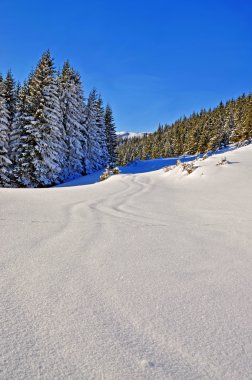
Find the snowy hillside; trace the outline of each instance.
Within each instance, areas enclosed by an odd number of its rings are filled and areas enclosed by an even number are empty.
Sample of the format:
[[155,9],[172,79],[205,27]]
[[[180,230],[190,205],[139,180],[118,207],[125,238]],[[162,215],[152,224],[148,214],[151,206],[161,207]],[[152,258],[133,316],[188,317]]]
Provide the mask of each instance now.
[[[161,167],[175,164],[175,160],[155,160],[128,166],[123,173],[100,183],[81,185],[96,182],[95,175],[87,176],[61,187],[46,189],[0,189],[1,256],[0,275],[0,352],[1,356],[0,379],[175,379],[240,379],[250,379],[252,371],[252,177],[252,145],[196,161],[193,173],[189,175],[179,165],[167,172]],[[217,165],[225,155],[228,164]]]
[[142,136],[146,135],[150,133],[138,132],[131,132],[121,131],[123,132],[118,132],[116,133],[118,137],[123,139],[135,137],[144,137]]

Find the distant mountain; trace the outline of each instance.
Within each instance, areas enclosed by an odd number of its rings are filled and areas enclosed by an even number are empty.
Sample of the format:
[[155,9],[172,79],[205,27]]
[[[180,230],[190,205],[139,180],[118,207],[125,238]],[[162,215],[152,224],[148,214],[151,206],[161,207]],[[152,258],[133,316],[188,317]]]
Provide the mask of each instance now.
[[147,135],[150,133],[144,132],[131,132],[124,131],[120,132],[116,132],[117,136],[122,139],[126,139],[134,137],[144,137],[142,136]]

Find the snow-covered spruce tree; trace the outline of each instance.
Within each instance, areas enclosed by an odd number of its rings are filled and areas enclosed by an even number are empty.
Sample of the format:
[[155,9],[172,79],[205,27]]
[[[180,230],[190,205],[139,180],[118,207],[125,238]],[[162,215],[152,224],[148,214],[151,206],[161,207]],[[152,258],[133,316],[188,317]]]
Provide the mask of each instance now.
[[9,143],[9,127],[8,123],[9,119],[9,113],[6,102],[5,95],[5,87],[3,79],[0,74],[0,187],[6,187],[10,186],[10,181],[9,170],[11,163],[9,156],[9,151],[8,147]]
[[242,141],[243,139],[242,132],[242,128],[244,124],[244,116],[245,118],[244,112],[245,110],[246,98],[244,94],[242,96],[237,99],[235,103],[234,122],[235,126],[233,130],[231,135],[230,140],[232,143],[236,143]]
[[16,94],[17,96],[15,81],[13,77],[12,72],[9,70],[7,73],[5,80],[4,79],[5,93],[6,104],[9,114],[9,116],[8,121],[10,129],[14,118],[16,107]]
[[107,104],[105,111],[105,122],[106,134],[107,148],[109,156],[109,160],[111,165],[114,166],[117,161],[117,154],[116,150],[117,146],[117,138],[115,129],[115,125],[112,111],[111,107]]
[[201,127],[201,131],[199,140],[198,144],[197,153],[204,153],[207,151],[207,147],[209,140],[209,125],[211,125],[211,120],[208,115],[207,115]]
[[22,115],[26,122],[23,128],[22,136],[18,150],[20,156],[18,160],[18,167],[15,172],[19,174],[19,181],[22,186],[33,187],[49,186],[59,182],[60,175],[63,169],[66,147],[65,147],[62,111],[60,107],[58,85],[55,75],[54,63],[48,50],[42,57],[28,82],[27,96],[25,98],[25,115]]
[[[144,135],[143,138],[143,142],[141,152],[141,159],[144,160],[149,159],[150,157],[151,145],[151,141],[148,135]],[[168,142],[166,145],[165,143],[164,149],[166,153],[165,152],[164,156],[168,155],[169,147],[170,149],[170,145]]]
[[18,84],[17,86],[15,106],[15,111],[13,119],[12,126],[10,134],[9,146],[10,150],[10,157],[13,164],[13,166],[15,166],[17,151],[18,147],[20,143],[20,139],[22,130],[22,127],[21,118],[24,111],[25,105],[25,99],[27,95],[27,82],[25,81],[22,87]]
[[64,65],[62,71],[59,76],[60,102],[63,115],[63,125],[65,133],[66,153],[65,162],[65,171],[64,175],[65,179],[72,179],[77,177],[84,173],[84,161],[86,146],[86,130],[83,121],[83,108],[84,104],[82,86],[80,76],[73,69],[67,60]]
[[247,141],[252,139],[252,95],[249,95],[246,101],[246,103],[244,111],[245,115],[243,121],[241,131],[241,140],[243,141]]
[[225,109],[223,104],[222,101],[217,109],[216,109],[212,112],[212,116],[210,120],[209,129],[208,131],[210,140],[207,146],[207,150],[210,151],[215,151],[226,145],[226,140],[224,131],[225,119]]
[[100,170],[102,167],[101,159],[102,155],[98,137],[97,120],[97,94],[96,90],[92,90],[88,98],[88,102],[85,108],[85,122],[87,133],[87,149],[85,161],[85,174],[89,174],[96,170]]
[[230,137],[232,134],[235,127],[234,112],[235,108],[235,104],[234,100],[232,100],[227,102],[225,111],[224,122],[223,130],[224,146],[228,145],[230,142]]
[[104,167],[108,164],[110,164],[110,157],[108,152],[107,141],[106,129],[105,122],[105,117],[103,105],[103,102],[100,95],[99,97],[96,104],[96,125],[98,142],[99,142],[101,156],[100,157],[100,164]]
[[[31,122],[34,122],[34,118],[28,114],[28,85],[25,81],[17,94],[16,111],[14,118],[12,129],[10,137],[10,143],[11,159],[13,164],[12,173],[12,181],[14,186],[21,187],[26,187],[33,186],[33,184],[29,179],[33,179],[33,172],[35,169],[30,156],[30,148],[35,140],[33,139],[32,132],[33,131]],[[33,152],[33,148],[31,152]]]

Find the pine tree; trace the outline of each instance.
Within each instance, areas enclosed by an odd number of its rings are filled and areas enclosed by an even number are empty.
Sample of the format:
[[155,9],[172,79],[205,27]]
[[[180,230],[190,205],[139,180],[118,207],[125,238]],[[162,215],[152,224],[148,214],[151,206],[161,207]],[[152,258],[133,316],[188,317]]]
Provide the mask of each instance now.
[[58,87],[55,75],[55,71],[52,58],[49,51],[43,54],[34,72],[31,76],[28,83],[28,93],[25,99],[25,115],[22,116],[26,121],[21,141],[21,145],[17,150],[21,153],[22,152],[16,172],[20,174],[19,179],[22,185],[35,187],[42,186],[48,186],[59,182],[59,177],[63,169],[65,148],[64,143],[64,133],[62,121],[62,113],[60,108]]
[[33,185],[29,182],[27,182],[27,170],[29,173],[29,177],[32,178],[34,169],[32,165],[27,165],[30,159],[30,155],[29,148],[31,141],[30,121],[34,119],[30,115],[29,117],[27,112],[28,104],[27,100],[28,94],[28,85],[25,81],[23,85],[19,90],[17,94],[16,111],[13,122],[13,125],[10,137],[10,144],[11,158],[13,165],[12,176],[12,180],[13,184],[19,187],[28,186]]
[[223,134],[224,146],[227,146],[230,142],[230,137],[232,134],[234,130],[235,126],[234,115],[235,103],[232,99],[231,101],[227,102],[226,106],[224,119]]
[[117,161],[117,150],[116,152],[117,144],[117,138],[115,129],[115,125],[112,111],[111,107],[108,105],[106,106],[105,115],[105,120],[106,134],[107,148],[109,156],[110,166],[114,166]]
[[109,162],[110,164],[110,158],[108,150],[107,141],[105,118],[103,104],[103,102],[100,95],[99,97],[96,104],[96,120],[97,136],[100,148],[101,155],[100,158],[100,162],[102,166],[103,167],[105,167]]
[[245,114],[242,126],[241,133],[242,140],[244,141],[252,139],[252,95],[249,95],[246,102],[245,110]]
[[9,113],[6,102],[5,93],[5,87],[2,76],[0,74],[0,187],[8,187],[10,184],[10,179],[9,170],[11,163],[9,156],[8,150],[9,140],[9,127],[8,123],[9,119]]
[[83,119],[83,110],[84,104],[82,88],[80,77],[73,69],[67,60],[64,65],[62,72],[59,77],[60,99],[61,107],[63,114],[63,123],[65,134],[65,141],[67,150],[65,160],[65,172],[64,176],[66,180],[80,176],[84,171],[84,159],[86,152],[86,131]]
[[244,115],[245,105],[246,99],[244,94],[240,97],[239,97],[235,103],[235,107],[234,118],[235,127],[232,132],[231,138],[230,139],[232,143],[234,143],[242,141],[242,128],[244,121]]
[[[146,133],[143,138],[143,143],[141,149],[141,160],[145,160],[150,158],[151,144],[151,139]],[[165,157],[165,154],[163,151],[164,155]]]
[[207,146],[207,150],[210,151],[215,151],[226,145],[225,130],[224,132],[225,119],[224,115],[225,111],[223,103],[221,102],[218,108],[213,111],[212,114],[211,122],[210,127],[210,137],[209,142]]
[[101,151],[98,137],[97,122],[97,93],[95,89],[91,91],[91,92],[88,98],[87,108],[86,106],[85,110],[85,122],[87,133],[87,151],[85,161],[85,174],[89,174],[93,172],[102,168],[101,159],[102,154]]
[[10,145],[10,155],[13,165],[15,165],[18,145],[20,144],[20,140],[23,127],[21,120],[24,112],[25,112],[25,102],[28,92],[27,82],[25,81],[22,87],[18,83],[17,88],[16,95],[16,100],[15,105],[16,105],[10,136],[9,147]]
[[8,110],[9,116],[8,121],[10,129],[14,118],[16,106],[16,90],[15,81],[13,77],[12,72],[9,70],[7,73],[4,83],[5,89],[5,93],[6,105]]

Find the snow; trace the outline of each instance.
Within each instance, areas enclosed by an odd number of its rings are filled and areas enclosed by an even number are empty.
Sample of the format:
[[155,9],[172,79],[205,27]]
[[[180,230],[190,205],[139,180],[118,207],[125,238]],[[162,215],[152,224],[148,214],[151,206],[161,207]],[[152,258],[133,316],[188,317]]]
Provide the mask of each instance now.
[[136,137],[144,137],[142,136],[147,135],[151,133],[143,132],[133,132],[121,131],[116,133],[118,137],[122,138],[123,139],[131,138]]
[[[177,160],[179,160],[182,162],[190,162],[194,160],[198,157],[203,157],[204,154],[197,155],[199,156],[186,155],[175,157],[145,160],[136,161],[132,163],[127,166],[121,166],[119,167],[121,174],[134,174],[145,173],[154,171],[159,170],[167,166],[171,166],[176,164]],[[85,185],[92,184],[100,182],[100,177],[104,170],[99,170],[89,175],[83,176],[71,181],[62,184],[56,186],[58,187],[69,187]],[[222,155],[229,151],[235,150],[235,145],[230,145],[216,152],[208,153],[209,157],[213,154],[218,155]]]
[[125,168],[125,172],[100,183],[88,184],[96,181],[81,178],[64,187],[45,189],[0,189],[1,254],[0,261],[0,379],[7,379],[228,379],[250,379],[252,371],[252,190],[252,145],[225,152],[229,164],[216,166],[223,155],[214,155],[205,160],[196,161],[196,170],[189,176],[177,168],[168,172],[162,171],[160,160],[142,162]]

